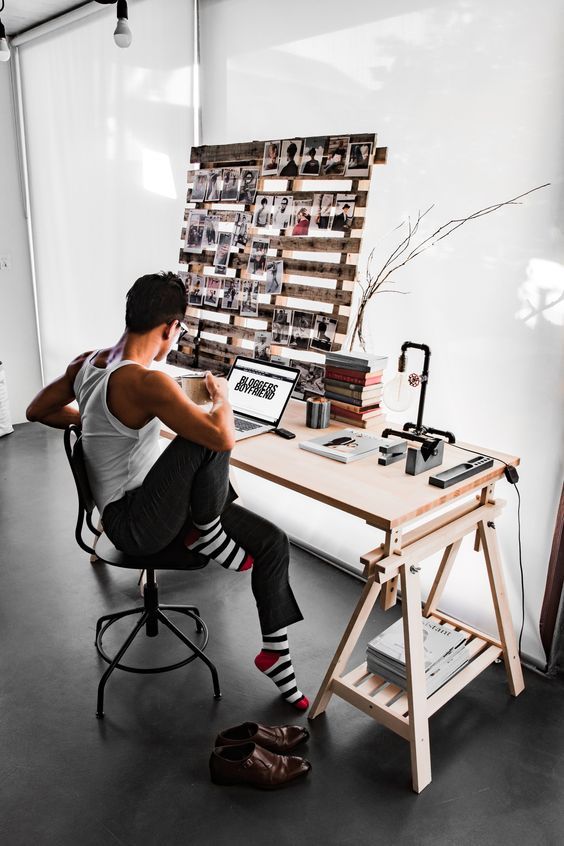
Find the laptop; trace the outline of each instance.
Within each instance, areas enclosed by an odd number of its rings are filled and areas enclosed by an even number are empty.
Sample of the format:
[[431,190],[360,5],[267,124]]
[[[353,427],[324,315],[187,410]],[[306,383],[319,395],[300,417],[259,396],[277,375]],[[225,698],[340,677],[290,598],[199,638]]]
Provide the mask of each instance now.
[[239,356],[235,360],[227,376],[229,387],[229,401],[233,408],[237,441],[277,429],[300,374],[298,369],[275,363]]

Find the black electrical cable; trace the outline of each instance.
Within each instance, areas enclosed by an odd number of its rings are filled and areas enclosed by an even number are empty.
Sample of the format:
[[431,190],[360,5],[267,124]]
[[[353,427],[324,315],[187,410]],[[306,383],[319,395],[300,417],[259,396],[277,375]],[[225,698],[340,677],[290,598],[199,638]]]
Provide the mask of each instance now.
[[499,462],[505,465],[505,477],[515,488],[517,494],[518,500],[517,518],[518,522],[518,539],[519,561],[521,588],[521,599],[522,621],[518,643],[518,651],[521,658],[521,646],[524,628],[525,618],[525,599],[524,576],[522,560],[521,523],[520,517],[521,503],[520,493],[517,486],[518,476],[516,468],[499,457],[495,457],[479,451],[460,446],[456,443],[451,446],[470,453],[487,457]]

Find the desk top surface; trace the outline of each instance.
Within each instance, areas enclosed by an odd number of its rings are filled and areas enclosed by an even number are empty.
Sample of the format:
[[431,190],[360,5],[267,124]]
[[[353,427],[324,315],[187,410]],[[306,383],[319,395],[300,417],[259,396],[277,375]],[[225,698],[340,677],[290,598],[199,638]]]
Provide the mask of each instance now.
[[[332,420],[329,429],[315,430],[305,426],[305,403],[292,399],[284,415],[282,425],[297,434],[294,440],[285,440],[271,433],[239,441],[233,450],[231,460],[232,465],[360,517],[370,524],[385,530],[397,528],[474,490],[478,490],[503,476],[504,465],[496,461],[490,469],[443,490],[428,484],[428,477],[465,461],[473,456],[445,443],[444,461],[441,466],[414,476],[405,474],[405,461],[400,461],[385,467],[378,464],[378,452],[347,464],[303,450],[298,445],[299,441],[310,439],[328,432],[341,430],[346,427]],[[483,448],[484,452],[514,465],[519,463],[518,457]],[[369,433],[379,436],[385,424],[373,430]],[[480,448],[465,444],[463,445],[480,452]]]

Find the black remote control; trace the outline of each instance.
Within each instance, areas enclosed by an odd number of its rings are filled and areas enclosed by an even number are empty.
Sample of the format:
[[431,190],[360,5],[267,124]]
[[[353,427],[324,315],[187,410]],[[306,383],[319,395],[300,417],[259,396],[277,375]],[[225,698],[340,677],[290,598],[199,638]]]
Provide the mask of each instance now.
[[275,434],[285,439],[292,439],[296,437],[296,435],[290,431],[282,428],[278,428],[273,430]]
[[429,484],[442,488],[446,488],[467,478],[483,471],[493,466],[493,459],[481,455],[473,458],[462,464],[457,465],[436,475],[429,478]]

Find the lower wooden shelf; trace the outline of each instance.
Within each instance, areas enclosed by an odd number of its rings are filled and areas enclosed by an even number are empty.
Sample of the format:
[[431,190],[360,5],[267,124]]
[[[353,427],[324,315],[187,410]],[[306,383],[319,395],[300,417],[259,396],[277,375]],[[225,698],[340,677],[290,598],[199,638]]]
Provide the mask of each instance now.
[[[365,661],[341,678],[333,679],[332,688],[333,692],[405,739],[409,739],[409,704],[407,691],[392,683],[383,677],[369,672]],[[437,691],[427,698],[427,717],[431,716],[444,705],[502,654],[501,644],[496,640],[449,617],[434,613],[430,618],[441,624],[469,633],[466,645],[469,655],[469,662]]]

